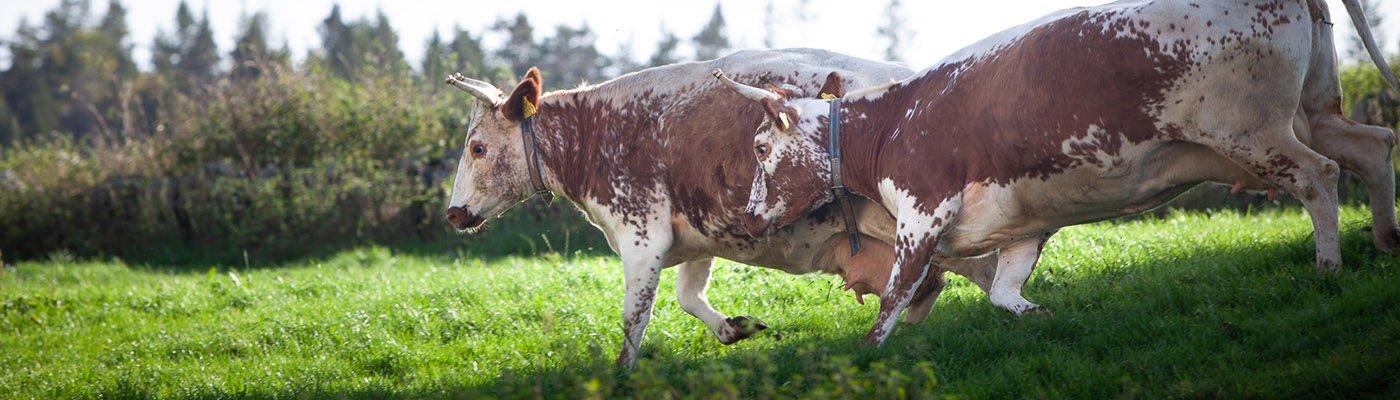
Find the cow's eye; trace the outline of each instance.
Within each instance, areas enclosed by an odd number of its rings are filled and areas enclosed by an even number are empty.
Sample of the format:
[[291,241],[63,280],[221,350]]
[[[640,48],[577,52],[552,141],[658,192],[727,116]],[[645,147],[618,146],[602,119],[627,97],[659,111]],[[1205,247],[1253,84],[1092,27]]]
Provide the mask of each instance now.
[[486,148],[484,144],[477,142],[473,142],[470,146],[471,154],[474,159],[484,156],[486,152]]
[[760,160],[764,159],[768,155],[769,149],[767,144],[758,144],[755,148],[755,153]]

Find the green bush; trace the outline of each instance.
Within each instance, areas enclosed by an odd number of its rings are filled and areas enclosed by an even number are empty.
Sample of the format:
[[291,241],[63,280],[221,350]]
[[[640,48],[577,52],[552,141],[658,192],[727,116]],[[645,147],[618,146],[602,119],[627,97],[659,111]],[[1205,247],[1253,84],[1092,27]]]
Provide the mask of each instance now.
[[11,259],[30,259],[61,250],[82,257],[116,257],[158,263],[196,260],[239,264],[319,254],[350,243],[438,243],[450,248],[467,243],[493,243],[475,252],[548,251],[573,239],[577,249],[603,249],[601,238],[567,205],[532,205],[492,225],[511,227],[496,233],[463,238],[443,222],[443,213],[469,111],[470,98],[456,91],[421,93],[412,76],[380,76],[352,82],[321,73],[313,67],[303,71],[274,70],[257,80],[239,83],[224,78],[191,95],[169,92],[162,100],[164,117],[148,135],[135,135],[122,143],[82,142],[57,133],[5,149],[0,167],[0,246]]

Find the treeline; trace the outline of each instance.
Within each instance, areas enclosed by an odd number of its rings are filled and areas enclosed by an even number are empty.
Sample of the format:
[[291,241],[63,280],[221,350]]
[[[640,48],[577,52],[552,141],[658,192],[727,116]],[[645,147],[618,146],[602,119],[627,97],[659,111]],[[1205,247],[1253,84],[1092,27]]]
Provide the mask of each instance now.
[[[500,19],[485,32],[472,32],[456,27],[446,39],[436,33],[427,39],[424,57],[410,64],[399,47],[400,38],[382,11],[372,19],[346,20],[337,4],[320,23],[321,48],[309,50],[304,62],[294,66],[288,45],[268,43],[267,15],[260,13],[242,16],[232,49],[217,48],[207,13],[198,16],[182,1],[174,15],[174,31],[161,31],[149,46],[151,50],[150,71],[141,71],[134,60],[125,7],[120,1],[110,1],[104,15],[94,17],[89,0],[64,0],[36,26],[25,20],[6,42],[11,54],[11,66],[0,75],[0,146],[56,132],[102,144],[149,136],[174,118],[170,105],[180,96],[198,98],[221,79],[239,83],[253,82],[274,69],[354,82],[383,77],[415,82],[422,92],[434,93],[446,88],[438,80],[450,71],[504,84],[533,66],[539,66],[549,81],[569,86],[585,81],[597,81],[650,66],[671,64],[688,58],[678,53],[682,38],[666,32],[655,53],[638,61],[626,46],[610,57],[596,47],[596,38],[590,26],[560,25],[545,33],[533,26],[525,14]],[[696,50],[696,59],[717,58],[729,48],[721,10],[717,5],[709,23],[689,40]],[[500,49],[485,49],[481,39],[488,34],[499,34],[507,40]]]

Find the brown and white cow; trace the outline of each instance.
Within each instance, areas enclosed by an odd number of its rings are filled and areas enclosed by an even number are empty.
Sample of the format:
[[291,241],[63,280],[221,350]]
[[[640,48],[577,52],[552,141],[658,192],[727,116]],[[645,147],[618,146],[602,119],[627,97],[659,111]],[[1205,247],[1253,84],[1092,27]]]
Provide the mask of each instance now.
[[[864,340],[881,344],[926,274],[925,266],[936,253],[959,258],[994,253],[999,257],[989,294],[992,302],[1019,313],[1041,309],[1020,294],[1048,238],[1060,228],[1149,210],[1202,181],[1233,183],[1237,189],[1282,190],[1300,198],[1314,223],[1317,269],[1332,270],[1340,263],[1336,184],[1340,166],[1357,173],[1369,185],[1375,246],[1393,255],[1400,241],[1394,206],[1394,179],[1390,155],[1397,138],[1390,129],[1357,124],[1342,116],[1331,21],[1321,0],[1136,0],[1062,11],[993,36],[904,81],[849,94],[839,104],[841,167],[846,188],[878,202],[897,217],[896,259],[877,321]],[[778,94],[729,82],[735,89],[765,106],[768,116],[753,143],[760,165],[745,216],[749,232],[763,234],[830,200],[827,139],[833,100],[787,99]],[[1356,18],[1361,10],[1351,1],[1348,7]]]
[[[676,288],[680,308],[703,321],[720,341],[728,345],[764,327],[745,317],[728,318],[708,305],[705,293],[714,256],[793,273],[823,272],[841,274],[858,296],[885,288],[893,255],[891,245],[866,237],[855,257],[850,254],[839,211],[834,208],[818,209],[767,239],[754,239],[745,233],[739,216],[757,165],[746,149],[763,114],[758,107],[703,74],[720,67],[754,82],[765,76],[816,96],[829,70],[839,70],[850,85],[872,85],[906,77],[914,71],[898,66],[811,49],[742,51],[716,60],[656,67],[623,76],[598,85],[541,94],[539,73],[533,69],[509,96],[487,83],[454,76],[448,82],[472,93],[485,104],[474,109],[447,216],[458,229],[473,229],[536,193],[538,187],[530,169],[538,166],[539,185],[576,203],[622,257],[626,291],[623,313],[624,341],[618,360],[626,365],[634,361],[651,313],[662,268],[679,265]],[[862,200],[856,204],[860,230],[890,237],[894,220],[878,205]],[[990,282],[988,259],[942,266],[967,275],[985,289]],[[927,315],[942,286],[934,283],[915,300],[907,321],[917,321]],[[532,114],[537,161],[526,155],[521,123]]]

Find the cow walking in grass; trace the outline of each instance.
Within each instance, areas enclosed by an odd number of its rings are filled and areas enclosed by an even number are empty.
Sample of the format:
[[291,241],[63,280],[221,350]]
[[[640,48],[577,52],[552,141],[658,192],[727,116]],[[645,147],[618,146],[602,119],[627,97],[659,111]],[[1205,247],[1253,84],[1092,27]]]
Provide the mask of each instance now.
[[[784,92],[795,96],[797,89],[815,97],[829,70],[840,70],[849,85],[870,85],[907,77],[912,71],[899,66],[810,49],[742,51],[720,59],[648,69],[593,86],[541,94],[540,74],[533,69],[509,95],[486,83],[454,75],[447,80],[481,100],[473,113],[448,212],[448,220],[459,229],[473,229],[536,193],[562,195],[580,207],[591,223],[601,229],[624,263],[623,345],[617,361],[627,365],[634,361],[653,307],[661,269],[679,265],[676,287],[680,308],[703,321],[722,344],[742,340],[764,326],[747,317],[728,317],[709,306],[705,293],[714,256],[795,273],[822,272],[840,274],[858,296],[885,288],[893,255],[891,245],[865,237],[858,253],[851,255],[841,212],[833,207],[817,209],[769,238],[755,239],[746,234],[739,217],[757,164],[746,149],[763,114],[758,107],[703,74],[721,66],[746,80],[792,85]],[[894,220],[877,205],[860,199],[853,206],[861,230],[882,237],[892,237]],[[922,320],[943,287],[931,283],[915,298],[908,321]],[[970,276],[984,288],[991,283],[983,261],[940,265]]]
[[[864,340],[881,344],[927,274],[925,266],[933,256],[968,257],[996,254],[998,259],[989,293],[991,302],[1018,314],[1043,308],[1022,298],[1021,291],[1049,238],[1061,227],[1146,211],[1205,180],[1232,184],[1236,190],[1282,190],[1300,199],[1314,223],[1317,269],[1335,270],[1340,262],[1336,183],[1341,167],[1357,173],[1369,187],[1375,246],[1394,255],[1400,242],[1394,206],[1394,179],[1390,156],[1396,137],[1390,129],[1358,124],[1342,116],[1331,21],[1321,0],[1253,0],[1247,1],[1141,0],[1066,10],[992,36],[903,81],[859,91],[834,100],[794,98],[725,80],[732,88],[764,106],[767,117],[752,145],[760,165],[746,210],[746,227],[753,235],[767,234],[831,200],[830,182],[843,180],[845,187],[882,205],[897,218],[895,261],[876,322]],[[1364,24],[1356,24],[1381,69],[1388,73]],[[1354,1],[1346,2],[1354,20],[1364,18]]]

